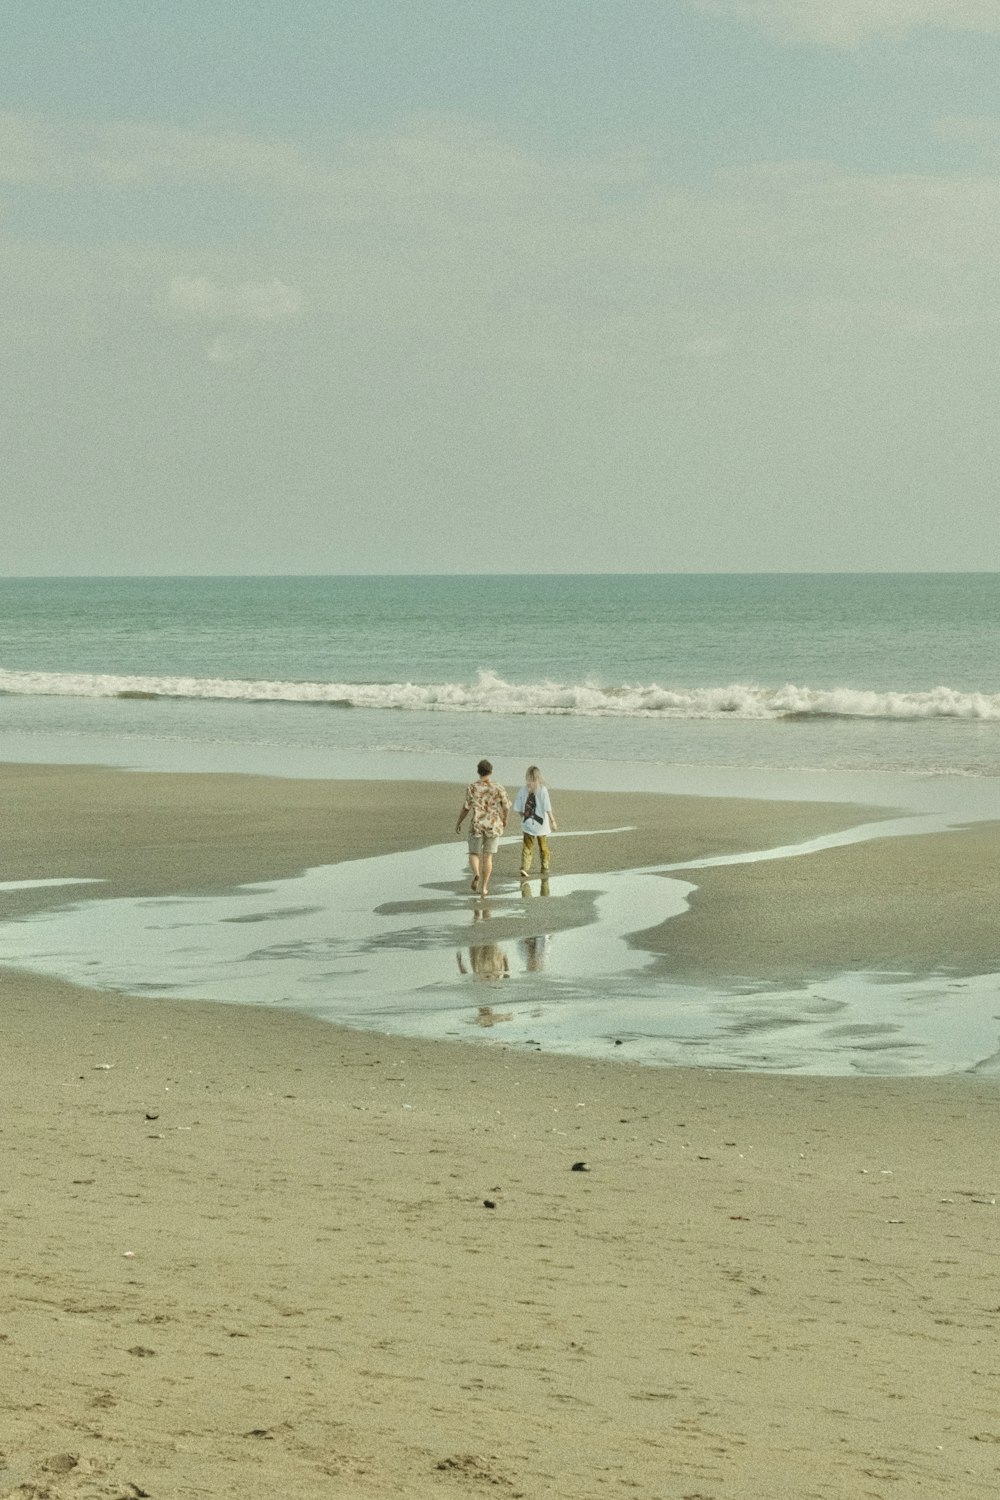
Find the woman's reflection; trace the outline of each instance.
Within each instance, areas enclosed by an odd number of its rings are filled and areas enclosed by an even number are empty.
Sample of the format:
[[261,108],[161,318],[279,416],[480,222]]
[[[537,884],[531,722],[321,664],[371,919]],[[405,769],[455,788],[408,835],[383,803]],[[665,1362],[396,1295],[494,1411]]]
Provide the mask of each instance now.
[[544,969],[549,944],[551,939],[549,933],[522,938],[519,942],[525,957],[525,967],[528,972],[538,972]]

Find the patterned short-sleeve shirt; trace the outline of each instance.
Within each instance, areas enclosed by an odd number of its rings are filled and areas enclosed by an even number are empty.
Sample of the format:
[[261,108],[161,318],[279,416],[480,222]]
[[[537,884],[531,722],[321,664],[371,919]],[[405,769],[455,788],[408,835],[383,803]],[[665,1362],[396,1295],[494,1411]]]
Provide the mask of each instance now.
[[503,831],[510,807],[510,801],[504,788],[496,783],[476,781],[468,786],[464,806],[465,810],[471,812],[471,828],[474,835],[493,837],[499,836]]

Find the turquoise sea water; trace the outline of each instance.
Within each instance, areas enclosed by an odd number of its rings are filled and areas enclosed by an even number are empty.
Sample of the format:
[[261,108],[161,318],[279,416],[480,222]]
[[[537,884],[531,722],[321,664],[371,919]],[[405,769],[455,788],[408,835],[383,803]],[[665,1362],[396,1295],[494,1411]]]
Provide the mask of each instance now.
[[991,777],[1000,774],[1000,575],[696,575],[692,576],[50,579],[0,579],[0,730],[17,735],[163,738],[196,744],[283,745],[334,751],[567,758],[585,761],[942,773]]

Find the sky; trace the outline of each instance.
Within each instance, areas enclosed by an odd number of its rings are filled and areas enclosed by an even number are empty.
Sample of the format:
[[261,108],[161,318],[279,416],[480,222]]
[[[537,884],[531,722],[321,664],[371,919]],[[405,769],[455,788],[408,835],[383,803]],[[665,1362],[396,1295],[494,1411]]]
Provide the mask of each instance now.
[[1000,424],[1000,0],[239,0],[7,0],[0,63],[0,574],[943,571],[1000,569],[997,493]]

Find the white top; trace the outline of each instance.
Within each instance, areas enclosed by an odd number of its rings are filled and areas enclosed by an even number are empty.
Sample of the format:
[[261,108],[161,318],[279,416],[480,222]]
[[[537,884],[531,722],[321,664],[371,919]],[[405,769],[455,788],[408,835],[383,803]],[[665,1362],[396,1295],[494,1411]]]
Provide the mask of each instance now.
[[547,836],[551,830],[550,818],[551,804],[547,787],[541,786],[535,790],[536,807],[535,805],[536,818],[525,819],[523,815],[526,801],[531,789],[523,785],[516,796],[513,808],[514,812],[522,816],[522,832],[534,836]]

